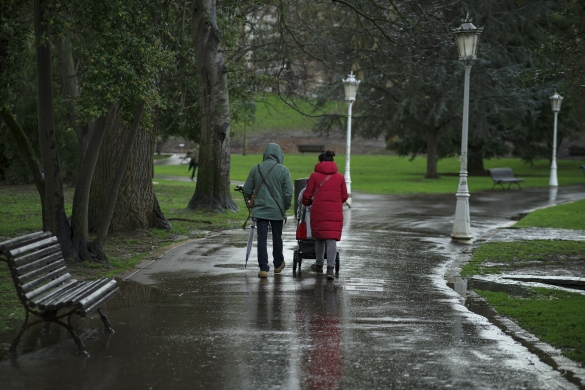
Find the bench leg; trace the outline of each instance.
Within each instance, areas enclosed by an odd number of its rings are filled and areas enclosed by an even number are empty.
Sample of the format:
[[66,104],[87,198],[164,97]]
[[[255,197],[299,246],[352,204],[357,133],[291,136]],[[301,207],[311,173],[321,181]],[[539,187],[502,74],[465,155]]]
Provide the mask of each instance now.
[[29,313],[27,310],[25,320],[18,334],[13,340],[9,349],[9,356],[12,357],[16,357],[16,352],[17,346],[23,333],[29,328],[44,321],[45,320],[39,320],[28,323],[29,317]]
[[114,331],[106,315],[102,312],[101,308],[97,310],[97,311],[100,316],[101,320],[104,322],[105,328],[105,332],[108,333],[114,333]]
[[44,325],[42,331],[41,329],[41,333],[50,333],[50,321],[46,321]]
[[62,326],[68,330],[72,336],[80,351],[77,353],[82,356],[88,357],[90,356],[86,349],[85,345],[83,343],[80,338],[71,325],[71,314],[68,315],[68,322],[67,324],[59,320],[54,320],[54,322]]

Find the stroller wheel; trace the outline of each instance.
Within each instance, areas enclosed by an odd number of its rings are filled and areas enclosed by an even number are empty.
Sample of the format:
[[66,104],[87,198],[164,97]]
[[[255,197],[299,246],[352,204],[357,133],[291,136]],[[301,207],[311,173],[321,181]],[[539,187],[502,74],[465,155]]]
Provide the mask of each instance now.
[[336,254],[335,265],[335,272],[338,273],[339,273],[340,262],[340,258],[338,250]]

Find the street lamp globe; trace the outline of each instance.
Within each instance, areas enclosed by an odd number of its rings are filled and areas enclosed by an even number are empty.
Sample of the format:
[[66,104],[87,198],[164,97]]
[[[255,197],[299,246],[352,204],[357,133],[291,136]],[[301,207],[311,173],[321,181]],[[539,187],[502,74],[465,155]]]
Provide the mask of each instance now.
[[557,140],[557,130],[558,114],[561,108],[563,97],[555,91],[554,95],[550,96],[549,98],[551,102],[552,111],[554,112],[554,124],[553,143],[552,147],[553,151],[551,165],[549,184],[550,187],[558,187],[557,170],[556,156]]
[[554,112],[559,112],[561,108],[561,105],[563,98],[562,96],[558,94],[559,93],[555,91],[554,95],[550,96],[549,98],[551,102],[552,110]]
[[453,30],[453,34],[455,34],[459,53],[459,60],[463,61],[476,60],[476,56],[480,33],[481,34],[484,27],[478,28],[472,24],[468,13],[465,19],[462,20],[463,24],[459,27]]
[[361,81],[354,78],[353,70],[350,74],[347,79],[343,80],[343,83],[345,91],[345,100],[349,102],[351,102],[355,101],[356,96],[358,87]]
[[347,79],[343,80],[342,79],[345,91],[345,99],[348,103],[347,137],[346,146],[346,160],[344,177],[346,182],[348,197],[346,204],[351,208],[352,201],[351,188],[350,165],[351,139],[351,127],[352,105],[356,98],[357,91],[360,81],[355,78],[352,71]]

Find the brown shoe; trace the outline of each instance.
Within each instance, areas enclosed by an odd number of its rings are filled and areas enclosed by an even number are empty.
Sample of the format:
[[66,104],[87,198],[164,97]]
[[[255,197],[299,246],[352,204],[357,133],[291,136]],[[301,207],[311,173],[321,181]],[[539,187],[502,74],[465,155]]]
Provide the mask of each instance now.
[[285,261],[283,261],[280,266],[274,269],[274,273],[277,274],[281,272],[285,267]]
[[268,273],[269,272],[265,271],[260,270],[258,273],[258,277],[261,278],[266,278],[268,277]]

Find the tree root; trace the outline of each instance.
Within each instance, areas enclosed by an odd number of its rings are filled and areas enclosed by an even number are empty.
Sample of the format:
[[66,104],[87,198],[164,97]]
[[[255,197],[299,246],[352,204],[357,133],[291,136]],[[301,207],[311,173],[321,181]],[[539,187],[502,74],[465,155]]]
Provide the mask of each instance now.
[[185,221],[187,222],[200,223],[213,224],[213,222],[208,220],[199,220],[183,218],[167,218],[167,220]]

